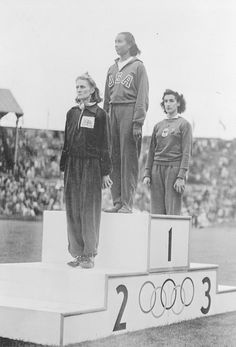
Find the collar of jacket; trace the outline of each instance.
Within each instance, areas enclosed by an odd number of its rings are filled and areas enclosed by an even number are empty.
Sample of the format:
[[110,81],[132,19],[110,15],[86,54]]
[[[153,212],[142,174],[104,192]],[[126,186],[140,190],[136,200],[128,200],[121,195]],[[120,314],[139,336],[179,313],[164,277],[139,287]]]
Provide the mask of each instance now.
[[[128,62],[125,66],[126,66],[133,63],[134,61],[138,61],[142,62],[139,58],[135,57],[133,57],[133,59]],[[116,57],[115,62],[117,65],[118,63],[120,59],[121,58],[117,58]]]
[[[95,105],[85,105],[84,111],[85,110],[87,109],[89,112],[96,114],[98,108],[97,104],[93,104]],[[81,110],[79,107],[79,105],[77,105],[72,108],[79,108]]]

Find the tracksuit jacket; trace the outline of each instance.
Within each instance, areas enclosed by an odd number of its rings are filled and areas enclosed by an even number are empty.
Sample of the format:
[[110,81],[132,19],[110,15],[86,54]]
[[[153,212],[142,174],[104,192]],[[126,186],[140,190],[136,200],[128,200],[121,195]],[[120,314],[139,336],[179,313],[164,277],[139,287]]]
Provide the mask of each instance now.
[[[82,112],[79,106],[71,107],[66,116],[66,122],[63,148],[60,163],[60,168],[63,172],[65,168],[66,158],[69,156],[75,156],[82,159],[89,158],[96,158],[100,160],[101,170],[102,176],[110,174],[111,168],[111,161],[109,153],[110,150],[109,145],[109,140],[110,124],[109,119],[104,111],[97,104],[90,106],[86,106]],[[91,118],[92,124],[94,120],[94,127],[90,128],[85,126],[80,126],[84,118]]]
[[149,87],[148,79],[146,71],[142,61],[135,57],[130,61],[119,71],[118,62],[119,59],[116,59],[114,64],[108,70],[105,88],[105,93],[104,108],[107,113],[109,113],[110,103],[111,105],[124,104],[135,104],[134,108],[133,121],[143,125],[148,107],[149,103],[148,95]]

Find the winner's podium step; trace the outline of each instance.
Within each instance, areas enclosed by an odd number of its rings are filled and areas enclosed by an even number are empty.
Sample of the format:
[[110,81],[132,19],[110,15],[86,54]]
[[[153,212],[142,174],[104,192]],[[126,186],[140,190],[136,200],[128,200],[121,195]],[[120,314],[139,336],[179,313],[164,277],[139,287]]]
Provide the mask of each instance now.
[[150,216],[139,213],[130,215],[110,214],[102,214],[99,254],[92,269],[70,268],[66,263],[70,258],[67,251],[67,242],[65,216],[65,212],[46,212],[44,220],[43,251],[41,263],[0,264],[0,336],[25,341],[53,346],[62,346],[100,338],[114,334],[170,324],[198,317],[212,315],[236,310],[236,287],[218,285],[217,278],[218,265],[213,264],[189,263],[189,244],[190,218],[167,216]]
[[[191,217],[167,216],[156,215],[150,218],[149,214],[140,212],[131,214],[102,213],[99,242],[98,255],[96,258],[96,268],[108,268],[136,271],[158,271],[187,269],[189,265],[189,234],[191,221]],[[64,263],[70,259],[67,248],[66,220],[64,211],[48,212],[44,213],[42,261],[46,263]]]

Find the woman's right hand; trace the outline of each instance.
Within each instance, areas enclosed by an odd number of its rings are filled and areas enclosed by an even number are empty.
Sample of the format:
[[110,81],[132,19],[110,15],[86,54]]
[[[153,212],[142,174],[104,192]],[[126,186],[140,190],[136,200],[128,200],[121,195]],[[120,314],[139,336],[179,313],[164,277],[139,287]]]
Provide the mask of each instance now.
[[151,182],[151,181],[150,177],[146,177],[148,176],[144,177],[143,182],[145,184],[149,186],[150,186]]
[[111,187],[113,183],[113,182],[110,177],[109,175],[106,175],[102,177],[102,187],[103,189],[110,188],[111,188]]

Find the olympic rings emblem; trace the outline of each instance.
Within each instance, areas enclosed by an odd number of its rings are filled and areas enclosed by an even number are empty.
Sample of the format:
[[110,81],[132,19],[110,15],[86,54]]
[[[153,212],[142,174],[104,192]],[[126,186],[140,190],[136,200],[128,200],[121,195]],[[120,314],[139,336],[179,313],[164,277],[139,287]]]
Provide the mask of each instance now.
[[[165,311],[171,309],[174,314],[179,315],[184,309],[186,307],[190,306],[194,298],[194,294],[195,290],[193,280],[189,277],[185,277],[181,284],[176,285],[174,281],[169,278],[165,280],[162,286],[155,286],[153,282],[149,281],[144,282],[140,289],[139,296],[139,304],[140,308],[143,313],[151,313],[155,318],[159,318],[163,315]],[[179,297],[179,301],[177,309],[173,307],[177,302]],[[147,303],[145,307],[145,300],[149,295],[148,305]],[[159,311],[161,312],[156,312],[158,307],[158,302],[160,307]],[[157,292],[161,292],[159,294],[159,302]]]

